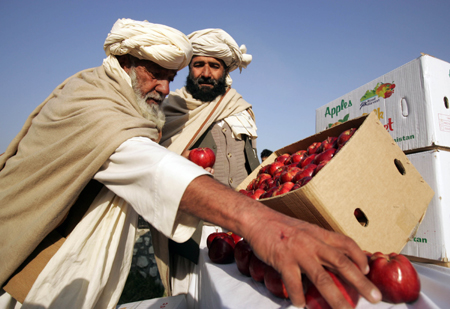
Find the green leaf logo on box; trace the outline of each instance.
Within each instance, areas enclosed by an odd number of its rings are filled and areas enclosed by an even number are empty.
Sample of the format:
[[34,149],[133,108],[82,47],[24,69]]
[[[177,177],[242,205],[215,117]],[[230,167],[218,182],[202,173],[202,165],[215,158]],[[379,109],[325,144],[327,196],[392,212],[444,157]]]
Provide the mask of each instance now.
[[346,114],[342,119],[340,119],[333,123],[328,124],[328,128],[330,128],[341,123],[346,122],[349,118],[350,114]]
[[393,83],[377,83],[377,84],[373,90],[367,90],[365,94],[361,97],[360,102],[360,109],[364,107],[364,106],[368,106],[373,104],[379,102],[380,98],[388,99],[394,92],[394,89],[396,85],[392,82]]
[[373,90],[367,90],[365,94],[361,97],[360,102],[362,102],[375,96],[377,96],[383,98],[389,98],[394,92],[395,85],[393,81],[392,83],[377,83],[377,84]]

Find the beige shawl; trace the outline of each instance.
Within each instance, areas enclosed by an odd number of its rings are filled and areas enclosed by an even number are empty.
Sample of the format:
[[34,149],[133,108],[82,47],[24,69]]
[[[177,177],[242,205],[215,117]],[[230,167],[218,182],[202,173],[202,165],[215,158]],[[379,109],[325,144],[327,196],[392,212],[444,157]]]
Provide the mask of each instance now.
[[180,154],[187,148],[191,147],[198,139],[213,123],[224,119],[231,115],[247,110],[254,119],[250,104],[246,102],[236,90],[229,88],[227,92],[224,96],[220,96],[211,102],[202,102],[193,98],[191,94],[186,91],[185,87],[170,93],[169,97],[163,102],[162,107],[166,116],[166,120],[160,144],[177,153]]
[[102,66],[80,72],[60,84],[47,99],[33,111],[20,132],[8,147],[4,155],[0,156],[0,282],[1,286],[49,232],[53,230],[63,219],[81,191],[101,166],[122,142],[134,136],[144,136],[154,140],[158,140],[158,132],[153,123],[145,119],[139,114],[133,90],[124,80],[106,72]]

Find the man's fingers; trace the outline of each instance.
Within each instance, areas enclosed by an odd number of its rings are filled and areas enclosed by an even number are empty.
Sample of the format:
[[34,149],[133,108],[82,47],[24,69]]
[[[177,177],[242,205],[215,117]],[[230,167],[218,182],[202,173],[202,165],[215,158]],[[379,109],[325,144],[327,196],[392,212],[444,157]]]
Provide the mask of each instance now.
[[[356,289],[358,293],[368,300],[369,302],[374,303],[381,301],[381,294],[379,291],[371,281],[365,277],[364,273],[362,273],[359,267],[355,262],[351,260],[344,254],[338,250],[331,251],[327,251],[327,261],[323,263],[326,267],[335,273],[343,280]],[[367,259],[363,253],[366,264],[367,263]]]
[[322,296],[328,303],[332,308],[346,308],[350,309],[352,307],[348,301],[347,301],[342,293],[336,285],[330,274],[326,272],[324,268],[319,271],[317,271],[315,275],[310,279]]
[[359,269],[355,264],[351,263],[348,267],[335,270],[340,274],[339,276],[358,291],[358,293],[368,300],[369,302],[374,303],[381,301],[381,294],[377,287],[359,270]]
[[190,157],[189,156],[190,150],[187,150],[183,151],[184,152],[180,155],[186,158]]
[[297,267],[298,271],[289,271],[281,273],[283,282],[285,285],[289,298],[294,306],[301,308],[305,307],[305,300],[301,275],[301,270]]
[[[369,269],[367,257],[361,250],[354,240],[343,235],[339,234],[329,234],[333,238],[327,239],[330,237],[325,237],[324,242],[332,246],[337,249],[357,265],[363,274],[367,274],[369,271]],[[333,268],[336,264],[340,266],[340,263],[336,261],[336,257],[332,257],[334,258],[330,260],[333,261]],[[329,256],[329,251],[326,255]],[[330,266],[329,264],[325,266]]]

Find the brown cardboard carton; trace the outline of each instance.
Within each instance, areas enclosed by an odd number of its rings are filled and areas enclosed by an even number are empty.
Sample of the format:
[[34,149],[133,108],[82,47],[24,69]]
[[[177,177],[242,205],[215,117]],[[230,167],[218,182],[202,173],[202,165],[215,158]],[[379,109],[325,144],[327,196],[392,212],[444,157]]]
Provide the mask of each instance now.
[[[385,253],[400,252],[410,238],[414,236],[434,193],[379,121],[376,115],[373,111],[371,114],[344,123],[277,150],[243,181],[235,190],[245,189],[250,181],[255,178],[260,168],[273,162],[277,156],[286,153],[292,153],[298,150],[305,149],[313,142],[321,142],[329,136],[337,136],[342,132],[350,128],[357,128],[357,130],[348,142],[322,170],[304,187],[280,196],[259,200],[265,205],[284,214],[316,224],[324,228],[344,234],[354,239],[361,248],[370,252],[380,251]],[[368,219],[364,226],[354,217],[354,210],[360,208]]]

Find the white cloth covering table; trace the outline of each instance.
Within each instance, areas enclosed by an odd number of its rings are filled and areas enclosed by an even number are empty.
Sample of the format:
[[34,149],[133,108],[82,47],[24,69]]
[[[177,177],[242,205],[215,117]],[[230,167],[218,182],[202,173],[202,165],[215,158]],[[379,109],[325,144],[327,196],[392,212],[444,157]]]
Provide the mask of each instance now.
[[[262,308],[266,309],[295,308],[289,300],[283,300],[272,295],[262,283],[258,283],[250,278],[240,274],[235,263],[223,265],[212,263],[209,259],[206,244],[206,237],[220,227],[205,226],[203,230],[199,263],[195,268],[195,272],[187,299],[189,308],[227,308],[231,309],[246,308]],[[368,308],[385,309],[391,308],[396,309],[406,308],[411,309],[444,308],[450,308],[450,269],[439,266],[413,262],[415,267],[419,274],[421,282],[421,293],[419,299],[411,304],[399,304],[395,305],[383,302],[373,305],[361,297],[356,309],[364,309]]]

